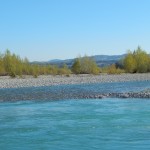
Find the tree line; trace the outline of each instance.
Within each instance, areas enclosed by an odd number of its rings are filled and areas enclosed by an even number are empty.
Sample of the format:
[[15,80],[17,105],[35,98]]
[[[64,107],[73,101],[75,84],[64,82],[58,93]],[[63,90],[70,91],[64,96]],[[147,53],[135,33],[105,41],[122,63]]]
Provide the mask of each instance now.
[[108,66],[101,68],[98,67],[95,61],[86,56],[81,58],[77,58],[74,63],[72,67],[72,72],[77,74],[81,74],[85,73],[90,74],[97,74],[102,73],[113,74],[130,73],[145,73],[150,72],[150,55],[139,46],[138,45],[137,49],[132,52],[133,51],[129,50],[128,51],[123,59],[120,60],[116,63],[109,66]]
[[124,58],[115,64],[101,68],[96,64],[95,60],[87,56],[81,57],[76,58],[70,68],[65,64],[61,67],[59,67],[55,65],[47,65],[31,64],[27,58],[22,59],[19,55],[13,54],[8,50],[6,50],[4,54],[0,54],[0,76],[8,75],[12,77],[16,77],[17,76],[21,77],[24,75],[32,75],[33,77],[37,77],[40,75],[64,75],[68,76],[73,73],[74,74],[94,74],[96,75],[100,73],[114,74],[127,73],[143,73],[150,72],[150,55],[148,54],[143,50],[139,47],[137,49],[132,52],[133,51],[128,51]]
[[71,73],[71,71],[64,63],[63,67],[60,68],[56,66],[49,65],[45,65],[31,64],[27,58],[21,59],[18,55],[14,54],[13,54],[8,50],[7,49],[5,53],[0,55],[0,74],[1,76],[8,75],[12,77],[16,77],[17,76],[22,77],[24,75],[32,75],[34,77],[38,77],[40,75],[50,75],[48,74],[55,75],[60,74],[65,74],[67,75]]

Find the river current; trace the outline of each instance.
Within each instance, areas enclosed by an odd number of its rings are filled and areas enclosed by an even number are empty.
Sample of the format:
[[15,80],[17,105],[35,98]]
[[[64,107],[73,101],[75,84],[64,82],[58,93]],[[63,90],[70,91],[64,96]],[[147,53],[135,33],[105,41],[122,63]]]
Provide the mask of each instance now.
[[[138,91],[146,89],[150,87],[150,82],[129,82],[125,83],[114,83],[104,84],[78,85],[46,87],[33,88],[11,89],[0,89],[0,96],[1,101],[0,106],[0,150],[29,150],[27,149],[36,150],[79,150],[92,150],[96,149],[105,150],[115,150],[119,149],[126,150],[130,149],[133,150],[146,150],[150,149],[150,101],[147,99],[125,99],[109,98],[100,100],[98,99],[71,99],[71,96],[82,92],[86,93],[91,92],[95,93],[100,92],[119,92]],[[61,98],[62,94],[66,94],[68,98],[65,96]],[[48,94],[45,93],[52,93],[52,97]],[[3,99],[6,100],[2,102]]]

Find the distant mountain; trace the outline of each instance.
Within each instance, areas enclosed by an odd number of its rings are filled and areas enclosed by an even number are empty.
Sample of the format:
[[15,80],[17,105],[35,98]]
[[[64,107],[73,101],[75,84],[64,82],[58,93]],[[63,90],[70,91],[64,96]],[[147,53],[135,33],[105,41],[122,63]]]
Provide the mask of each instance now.
[[[101,55],[89,56],[94,60],[95,60],[98,66],[101,67],[108,66],[112,64],[117,63],[119,60],[124,58],[125,56],[125,54],[121,55]],[[69,67],[71,67],[75,59],[70,59],[62,60],[58,59],[54,59],[46,62],[39,62],[35,61],[37,62],[32,62],[32,64],[42,64],[40,65],[47,64],[56,65],[61,67],[62,66],[65,64]]]
[[52,63],[54,63],[57,62],[55,63],[63,61],[63,60],[58,59],[54,59],[47,62]]
[[[118,62],[119,60],[125,57],[125,54],[121,55],[111,55],[113,56],[109,55],[99,55],[91,56],[92,59],[95,60],[98,66],[101,67],[107,66]],[[71,67],[74,61],[74,59],[67,59],[65,60],[50,61],[49,62],[50,64],[55,65],[62,66],[64,64],[68,65],[68,67]]]
[[124,58],[126,54],[122,54],[124,55],[99,55],[91,56],[91,58],[95,60],[98,66],[101,67],[108,66],[118,62],[120,60]]
[[119,60],[123,58],[124,56],[125,58],[125,54],[121,55],[99,55],[91,56],[91,58],[92,58],[96,61],[100,61],[98,60],[104,61],[115,60]]

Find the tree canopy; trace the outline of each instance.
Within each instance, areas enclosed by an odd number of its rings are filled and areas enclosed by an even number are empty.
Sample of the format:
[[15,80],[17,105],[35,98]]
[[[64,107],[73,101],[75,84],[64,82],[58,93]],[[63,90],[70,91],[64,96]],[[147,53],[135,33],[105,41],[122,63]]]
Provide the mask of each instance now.
[[138,47],[135,51],[132,52],[130,51],[129,50],[125,58],[124,59],[124,69],[127,71],[125,72],[134,73],[145,73],[150,71],[150,57],[145,51],[140,48],[142,47]]
[[94,60],[87,56],[83,56],[85,57],[80,57],[76,59],[75,60],[72,66],[72,72],[76,74],[80,74],[78,73],[85,74],[99,74],[100,70],[100,68],[99,68]]

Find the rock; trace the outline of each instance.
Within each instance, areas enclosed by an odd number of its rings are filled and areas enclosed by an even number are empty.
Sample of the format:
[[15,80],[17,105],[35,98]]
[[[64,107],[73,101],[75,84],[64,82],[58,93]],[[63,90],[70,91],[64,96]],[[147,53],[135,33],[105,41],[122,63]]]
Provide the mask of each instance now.
[[120,95],[120,98],[129,98],[129,95],[126,93],[124,93]]

